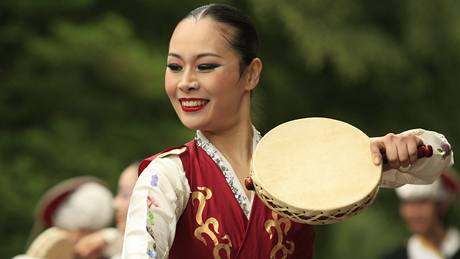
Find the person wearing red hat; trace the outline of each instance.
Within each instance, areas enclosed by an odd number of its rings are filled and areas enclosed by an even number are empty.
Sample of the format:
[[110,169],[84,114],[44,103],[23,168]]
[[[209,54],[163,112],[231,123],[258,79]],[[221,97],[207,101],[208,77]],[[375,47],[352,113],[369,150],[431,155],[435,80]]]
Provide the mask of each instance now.
[[[69,179],[59,183],[47,191],[40,200],[37,207],[35,225],[31,233],[30,240],[33,240],[27,250],[26,254],[13,257],[16,259],[59,259],[74,258],[74,245],[78,243],[81,238],[91,233],[105,228],[110,225],[113,219],[113,211],[112,204],[113,196],[111,192],[101,180],[97,178],[88,176],[82,176]],[[92,259],[101,258],[102,251],[97,255],[94,254],[83,259]]]
[[86,258],[92,254],[96,254],[101,251],[105,251],[105,257],[112,259],[118,259],[121,257],[122,247],[127,215],[131,194],[138,177],[137,171],[140,163],[136,162],[131,164],[121,172],[118,183],[118,191],[113,201],[113,206],[115,210],[116,224],[117,229],[109,228],[98,231],[84,237],[75,245],[75,254],[79,256],[79,258]]
[[442,173],[440,178],[430,185],[406,185],[396,189],[396,192],[401,201],[400,206],[400,214],[405,222],[408,229],[412,234],[406,244],[396,249],[382,258],[385,259],[460,259],[460,233],[457,228],[448,225],[445,219],[448,209],[456,197],[459,191],[459,182],[456,174],[452,168],[448,168]]

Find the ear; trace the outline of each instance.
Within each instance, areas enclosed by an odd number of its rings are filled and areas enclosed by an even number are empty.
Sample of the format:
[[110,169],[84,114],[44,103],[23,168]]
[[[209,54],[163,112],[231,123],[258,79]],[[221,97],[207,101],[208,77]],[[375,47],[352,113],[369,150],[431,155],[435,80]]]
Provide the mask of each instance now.
[[251,62],[246,69],[246,76],[245,74],[246,85],[245,90],[251,91],[257,86],[262,69],[262,63],[261,59],[256,57]]

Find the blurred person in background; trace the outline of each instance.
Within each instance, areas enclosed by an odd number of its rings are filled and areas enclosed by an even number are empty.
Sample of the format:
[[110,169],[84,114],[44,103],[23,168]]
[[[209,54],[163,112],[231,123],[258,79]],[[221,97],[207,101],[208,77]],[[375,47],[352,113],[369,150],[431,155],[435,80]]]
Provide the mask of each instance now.
[[100,251],[105,251],[104,255],[108,258],[113,259],[117,259],[121,257],[122,247],[127,215],[131,194],[138,176],[138,169],[139,163],[135,162],[124,169],[120,175],[118,185],[118,191],[113,203],[116,213],[116,225],[117,229],[108,228],[91,234],[84,237],[75,245],[75,253],[81,258],[85,258],[93,254],[97,254]]
[[83,257],[74,256],[74,248],[82,238],[102,229],[106,228],[112,223],[113,217],[113,210],[112,206],[113,196],[111,192],[104,183],[100,179],[89,176],[82,176],[69,179],[59,183],[47,191],[40,200],[37,207],[35,224],[28,239],[32,241],[25,254],[14,257],[14,259],[52,259],[56,258],[63,259],[71,258],[92,259],[104,258],[104,251],[100,250]]
[[412,234],[406,244],[396,249],[382,258],[384,259],[460,259],[460,233],[457,228],[448,224],[446,215],[452,203],[457,197],[459,190],[459,186],[458,175],[452,168],[448,168],[442,173],[440,178],[430,185],[406,185],[396,189],[397,196],[400,198],[400,214],[411,234]]

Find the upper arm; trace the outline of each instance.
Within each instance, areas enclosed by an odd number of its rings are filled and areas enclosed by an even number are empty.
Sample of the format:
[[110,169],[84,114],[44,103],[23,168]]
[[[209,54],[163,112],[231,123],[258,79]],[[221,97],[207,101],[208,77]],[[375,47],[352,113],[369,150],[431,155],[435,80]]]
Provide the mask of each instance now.
[[156,258],[155,255],[159,258],[167,257],[170,248],[174,239],[177,221],[185,208],[189,197],[190,190],[180,159],[175,156],[154,159],[145,169],[137,181],[132,194],[128,213],[123,250],[123,258]]

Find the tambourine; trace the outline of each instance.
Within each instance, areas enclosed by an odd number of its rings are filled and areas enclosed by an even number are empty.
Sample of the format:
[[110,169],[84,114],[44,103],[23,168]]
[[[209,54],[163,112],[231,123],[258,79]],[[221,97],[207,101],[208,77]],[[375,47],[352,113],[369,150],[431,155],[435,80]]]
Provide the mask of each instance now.
[[[358,128],[341,121],[325,118],[307,118],[290,121],[282,124],[269,131],[259,142],[253,154],[251,165],[251,175],[246,185],[249,189],[253,188],[261,200],[272,210],[296,222],[317,225],[334,223],[355,215],[372,203],[378,193],[382,170],[382,165],[375,165],[372,161],[372,156],[370,148],[370,138]],[[421,146],[418,151],[418,157],[427,157],[432,155],[432,150],[430,146]]]
[[37,258],[52,259],[74,259],[73,243],[71,240],[67,231],[54,227],[52,227],[47,229],[38,236],[31,244],[26,253],[26,256]]

